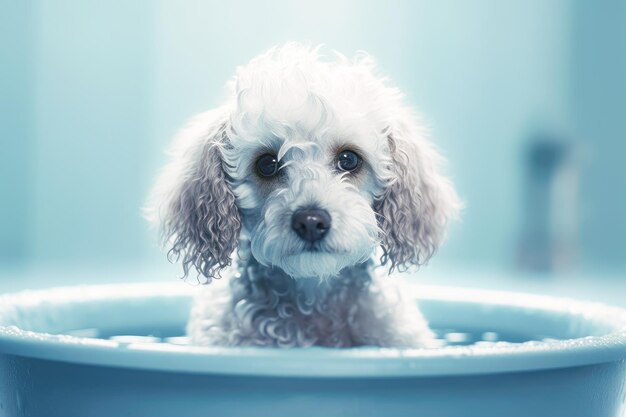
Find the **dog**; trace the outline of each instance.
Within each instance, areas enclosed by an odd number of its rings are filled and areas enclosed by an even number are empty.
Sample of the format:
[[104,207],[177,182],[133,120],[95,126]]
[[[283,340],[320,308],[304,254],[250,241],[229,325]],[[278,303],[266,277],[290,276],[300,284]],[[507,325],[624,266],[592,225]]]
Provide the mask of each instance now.
[[168,163],[157,181],[148,204],[148,218],[159,226],[170,261],[182,261],[183,277],[195,272],[207,284],[195,299],[186,331],[192,344],[219,346],[306,347],[311,346],[342,347],[371,346],[407,348],[431,346],[435,337],[418,308],[389,274],[425,264],[442,242],[448,222],[456,217],[461,205],[451,182],[439,172],[443,159],[428,140],[424,126],[404,101],[403,94],[378,73],[374,59],[363,52],[350,59],[339,53],[323,53],[323,48],[291,43],[271,48],[240,68],[227,84],[227,98],[222,106],[196,116],[175,139]]

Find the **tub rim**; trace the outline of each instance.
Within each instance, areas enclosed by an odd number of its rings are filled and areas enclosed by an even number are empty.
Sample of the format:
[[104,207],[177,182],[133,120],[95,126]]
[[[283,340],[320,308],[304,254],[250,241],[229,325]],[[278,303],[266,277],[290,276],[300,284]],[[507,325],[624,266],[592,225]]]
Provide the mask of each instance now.
[[558,297],[503,291],[441,286],[409,285],[410,295],[418,301],[425,300],[473,303],[485,305],[518,307],[569,314],[583,314],[588,320],[599,320],[614,331],[604,335],[546,342],[537,341],[497,346],[453,346],[437,349],[410,349],[366,348],[336,349],[319,347],[291,349],[178,346],[168,344],[124,343],[108,340],[28,331],[6,323],[16,305],[35,308],[40,303],[81,303],[108,300],[140,299],[158,297],[191,297],[195,287],[178,283],[145,283],[88,285],[24,291],[0,296],[0,354],[80,364],[185,373],[285,377],[369,377],[373,378],[471,375],[543,370],[626,361],[626,310],[603,304]]

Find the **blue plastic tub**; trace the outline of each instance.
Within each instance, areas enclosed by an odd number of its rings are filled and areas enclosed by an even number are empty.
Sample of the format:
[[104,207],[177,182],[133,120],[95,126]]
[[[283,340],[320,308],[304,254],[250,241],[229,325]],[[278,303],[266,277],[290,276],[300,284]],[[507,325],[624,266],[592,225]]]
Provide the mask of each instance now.
[[314,348],[285,350],[245,348],[203,348],[184,345],[183,331],[195,288],[179,283],[167,284],[134,284],[62,288],[0,296],[0,416],[236,416],[257,415],[280,416],[523,416],[613,417],[624,415],[626,371],[626,311],[617,308],[550,297],[444,287],[414,287],[421,309],[442,338],[442,348],[405,350],[369,348],[341,349]]

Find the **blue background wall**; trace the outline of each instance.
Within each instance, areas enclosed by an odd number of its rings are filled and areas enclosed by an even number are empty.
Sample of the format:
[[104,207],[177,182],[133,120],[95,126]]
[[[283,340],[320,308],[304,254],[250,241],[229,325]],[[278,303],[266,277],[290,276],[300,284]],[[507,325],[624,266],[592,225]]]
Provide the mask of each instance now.
[[581,145],[583,155],[578,206],[580,252],[577,256],[577,268],[626,269],[626,165],[621,161],[626,153],[626,4],[618,1],[433,1],[318,1],[314,2],[120,1],[34,1],[0,0],[0,266],[5,268],[90,267],[99,268],[157,266],[165,261],[139,211],[163,159],[163,149],[187,117],[220,103],[223,84],[239,65],[273,44],[291,40],[324,43],[349,55],[362,48],[376,57],[383,69],[404,91],[430,123],[434,139],[449,160],[449,170],[467,207],[461,223],[456,224],[432,267],[514,269],[518,242],[523,230],[523,150],[536,130],[562,135]]

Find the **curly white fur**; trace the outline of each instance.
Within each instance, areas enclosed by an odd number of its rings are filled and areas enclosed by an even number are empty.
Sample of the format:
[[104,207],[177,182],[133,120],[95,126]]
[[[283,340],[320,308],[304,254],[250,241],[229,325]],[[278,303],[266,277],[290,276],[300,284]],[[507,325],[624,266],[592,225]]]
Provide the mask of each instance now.
[[[196,117],[175,141],[171,160],[158,181],[149,204],[149,219],[159,223],[171,257],[182,260],[185,277],[193,268],[211,284],[197,297],[187,329],[193,343],[209,345],[322,346],[425,346],[432,338],[432,332],[412,301],[403,300],[393,282],[375,271],[374,255],[378,246],[383,250],[379,261],[391,271],[425,263],[441,243],[448,220],[456,215],[460,205],[451,183],[438,172],[441,160],[413,113],[403,104],[402,93],[376,74],[374,60],[364,53],[351,60],[337,53],[331,58],[321,55],[320,49],[292,43],[270,49],[240,69],[228,84],[229,98],[223,106]],[[322,208],[332,216],[332,226],[314,250],[291,229],[291,216],[296,210],[310,207]],[[276,154],[281,164],[279,175],[271,179],[259,177],[255,169],[256,158],[265,153]],[[358,152],[364,162],[358,171],[347,173],[336,170],[336,154],[347,149]],[[226,268],[227,272],[221,282],[210,282]],[[233,253],[238,247],[237,265],[232,265]]]

